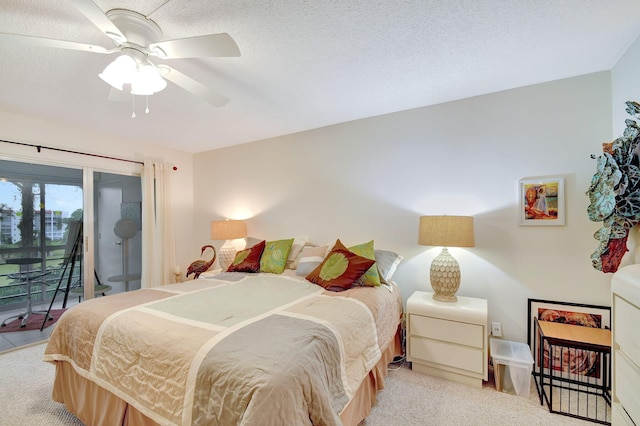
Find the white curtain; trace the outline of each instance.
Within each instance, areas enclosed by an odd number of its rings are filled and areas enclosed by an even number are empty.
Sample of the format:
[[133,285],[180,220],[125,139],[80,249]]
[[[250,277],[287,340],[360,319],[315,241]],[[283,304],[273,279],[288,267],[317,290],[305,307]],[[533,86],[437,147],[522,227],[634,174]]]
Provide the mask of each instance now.
[[171,180],[172,166],[166,163],[145,160],[142,178],[143,183],[142,194],[142,236],[143,240],[142,249],[142,265],[141,288],[147,288],[154,287],[174,282],[173,270],[175,263],[175,240],[171,204]]

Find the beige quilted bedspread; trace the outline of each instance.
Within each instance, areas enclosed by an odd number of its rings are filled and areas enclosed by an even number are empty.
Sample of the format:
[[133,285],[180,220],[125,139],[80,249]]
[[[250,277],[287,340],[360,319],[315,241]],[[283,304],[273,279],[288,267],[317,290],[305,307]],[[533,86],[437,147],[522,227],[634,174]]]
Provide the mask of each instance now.
[[78,373],[108,390],[162,425],[258,425],[281,424],[283,419],[295,425],[340,425],[339,415],[365,376],[380,358],[381,351],[394,337],[402,310],[401,298],[396,287],[356,288],[340,293],[332,293],[301,279],[268,274],[254,274],[235,282],[218,279],[207,279],[114,295],[87,301],[72,308],[61,317],[50,338],[44,357],[45,362],[68,361]]

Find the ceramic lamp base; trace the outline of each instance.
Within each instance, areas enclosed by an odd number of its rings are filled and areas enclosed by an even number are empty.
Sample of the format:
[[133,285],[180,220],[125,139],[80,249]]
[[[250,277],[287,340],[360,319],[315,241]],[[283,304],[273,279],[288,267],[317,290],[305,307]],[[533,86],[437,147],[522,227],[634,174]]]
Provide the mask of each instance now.
[[220,266],[223,272],[227,270],[235,258],[236,250],[235,246],[232,244],[230,240],[227,240],[223,246],[219,249],[218,256]]
[[432,299],[445,302],[453,302],[457,301],[456,293],[460,284],[460,271],[458,263],[450,254],[445,246],[437,257],[432,261],[430,272],[430,279],[431,285],[435,293]]

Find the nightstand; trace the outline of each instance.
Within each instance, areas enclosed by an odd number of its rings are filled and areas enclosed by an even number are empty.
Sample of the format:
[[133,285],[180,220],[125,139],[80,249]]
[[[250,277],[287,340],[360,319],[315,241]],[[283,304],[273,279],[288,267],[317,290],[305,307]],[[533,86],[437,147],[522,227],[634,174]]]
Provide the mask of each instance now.
[[407,301],[407,360],[412,362],[412,369],[419,372],[478,387],[482,387],[482,381],[488,378],[488,318],[487,301],[483,299],[457,296],[457,302],[441,302],[432,299],[433,293],[417,291]]

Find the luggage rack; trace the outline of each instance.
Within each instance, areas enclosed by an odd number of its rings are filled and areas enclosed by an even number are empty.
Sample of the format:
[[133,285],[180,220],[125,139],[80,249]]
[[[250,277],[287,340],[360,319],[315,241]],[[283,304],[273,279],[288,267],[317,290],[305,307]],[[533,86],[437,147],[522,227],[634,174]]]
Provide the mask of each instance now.
[[545,321],[536,319],[534,323],[535,336],[534,355],[538,360],[534,365],[533,377],[542,404],[546,403],[550,412],[603,424],[611,424],[611,330]]

